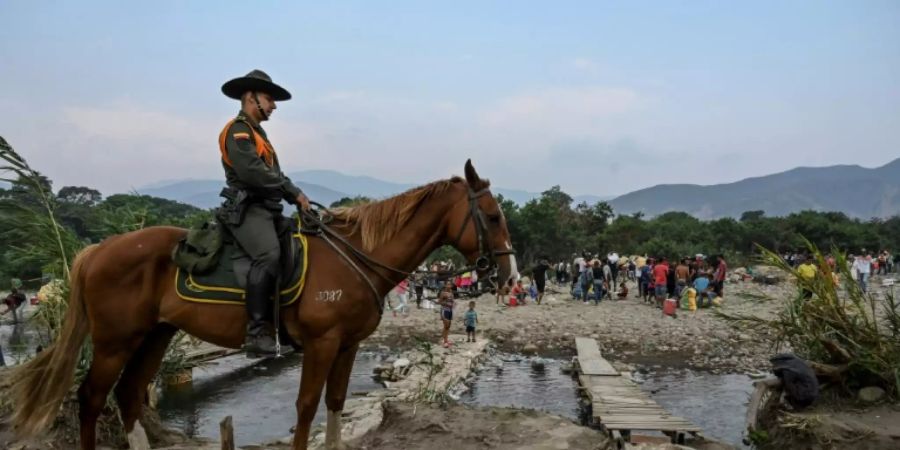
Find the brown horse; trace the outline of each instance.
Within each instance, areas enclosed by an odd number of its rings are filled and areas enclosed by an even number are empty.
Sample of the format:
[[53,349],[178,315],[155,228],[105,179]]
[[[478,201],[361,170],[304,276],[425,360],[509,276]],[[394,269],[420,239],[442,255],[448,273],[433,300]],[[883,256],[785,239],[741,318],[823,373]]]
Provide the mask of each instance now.
[[[57,343],[17,370],[12,394],[15,404],[14,422],[22,435],[32,435],[45,429],[55,418],[74,378],[74,367],[86,336],[90,333],[94,354],[89,372],[78,390],[81,449],[94,450],[96,421],[113,386],[130,447],[136,449],[150,448],[139,419],[147,387],[157,371],[169,342],[178,329],[222,347],[239,348],[244,340],[246,317],[243,307],[183,302],[174,291],[175,268],[169,255],[186,230],[170,227],[153,227],[109,238],[80,252],[72,266],[69,306]],[[309,265],[306,285],[300,302],[281,310],[282,325],[294,341],[302,345],[304,355],[299,393],[296,403],[297,420],[292,449],[306,449],[312,421],[324,386],[327,409],[326,448],[341,448],[340,421],[354,359],[361,341],[373,332],[380,322],[380,299],[405,276],[371,265],[361,265],[363,274],[351,270],[348,263],[320,238],[309,238]],[[498,264],[499,280],[508,283],[518,274],[505,220],[488,186],[467,160],[464,177],[434,182],[382,201],[330,212],[333,226],[342,237],[373,260],[409,273],[442,244],[454,245],[471,263],[488,254]],[[377,299],[368,283],[377,290]]]

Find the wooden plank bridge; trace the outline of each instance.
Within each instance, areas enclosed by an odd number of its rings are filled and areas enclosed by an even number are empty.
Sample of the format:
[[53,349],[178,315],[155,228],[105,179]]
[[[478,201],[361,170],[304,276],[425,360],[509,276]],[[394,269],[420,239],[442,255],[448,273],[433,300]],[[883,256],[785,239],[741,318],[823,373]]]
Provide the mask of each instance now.
[[632,430],[658,431],[666,434],[673,443],[682,443],[686,433],[698,434],[701,430],[698,426],[683,418],[670,414],[639,388],[631,379],[616,370],[602,357],[596,341],[590,338],[576,337],[578,378],[583,390],[591,402],[593,421],[604,428],[617,443],[619,448],[625,448],[631,440]]

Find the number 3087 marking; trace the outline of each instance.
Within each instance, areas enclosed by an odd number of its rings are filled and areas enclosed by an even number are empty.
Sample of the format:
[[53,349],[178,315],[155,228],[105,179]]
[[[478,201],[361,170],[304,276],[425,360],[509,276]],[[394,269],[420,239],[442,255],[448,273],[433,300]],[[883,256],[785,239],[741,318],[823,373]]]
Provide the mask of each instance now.
[[320,291],[317,293],[316,300],[320,302],[333,302],[340,301],[342,296],[342,290],[332,290]]

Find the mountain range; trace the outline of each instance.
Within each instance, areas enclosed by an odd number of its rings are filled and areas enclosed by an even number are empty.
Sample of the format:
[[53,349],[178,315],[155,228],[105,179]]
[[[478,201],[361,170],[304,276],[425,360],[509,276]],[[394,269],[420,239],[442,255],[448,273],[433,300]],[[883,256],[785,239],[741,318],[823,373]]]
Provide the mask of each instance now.
[[[417,186],[417,184],[391,182],[367,176],[357,176],[344,174],[333,170],[306,170],[287,174],[290,179],[307,194],[309,198],[327,206],[333,202],[345,197],[351,197],[359,195],[377,199],[395,195]],[[222,199],[218,195],[224,185],[222,180],[173,180],[156,183],[136,190],[141,194],[175,200],[202,208],[209,208],[219,205]],[[499,188],[491,189],[495,194],[499,194],[522,205],[533,198],[540,197],[540,192],[530,192],[522,190]],[[599,201],[610,200],[612,196],[579,195],[573,197],[576,203],[583,201],[592,204]]]
[[840,165],[824,167],[802,167],[766,176],[750,178],[731,183],[704,186],[689,184],[677,184],[659,185],[625,194],[610,201],[614,211],[619,214],[630,214],[640,212],[649,217],[672,211],[683,211],[702,219],[729,217],[739,218],[744,211],[763,210],[768,216],[782,216],[802,210],[833,211],[843,212],[849,216],[864,219],[876,217],[884,218],[900,214],[900,158],[883,166],[875,168],[864,168],[857,165]]
[[[715,185],[671,184],[653,186],[613,198],[593,195],[574,196],[575,203],[583,201],[593,204],[598,201],[608,201],[616,214],[631,214],[639,212],[649,217],[672,211],[683,211],[702,219],[712,219],[724,217],[739,217],[745,211],[762,210],[769,216],[781,216],[803,210],[838,211],[857,218],[887,217],[900,214],[900,158],[878,168],[865,168],[855,165],[842,165],[823,167],[803,167],[765,176],[749,178],[735,182]],[[288,174],[311,199],[327,205],[343,197],[362,195],[377,199],[402,192],[416,185],[382,180],[367,176],[353,176],[330,170],[308,170]],[[221,180],[174,180],[139,189],[138,193],[176,200],[204,208],[214,207],[220,203],[219,192],[223,184]],[[495,187],[494,191],[521,205],[533,198],[539,197],[541,193]]]

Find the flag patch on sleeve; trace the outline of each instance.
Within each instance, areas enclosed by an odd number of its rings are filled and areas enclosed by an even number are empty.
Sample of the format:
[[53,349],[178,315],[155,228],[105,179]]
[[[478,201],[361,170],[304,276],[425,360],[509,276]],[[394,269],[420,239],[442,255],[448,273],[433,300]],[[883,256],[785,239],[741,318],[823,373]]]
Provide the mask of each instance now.
[[249,140],[250,138],[249,133],[234,133],[232,137],[236,140],[244,139],[245,140]]

